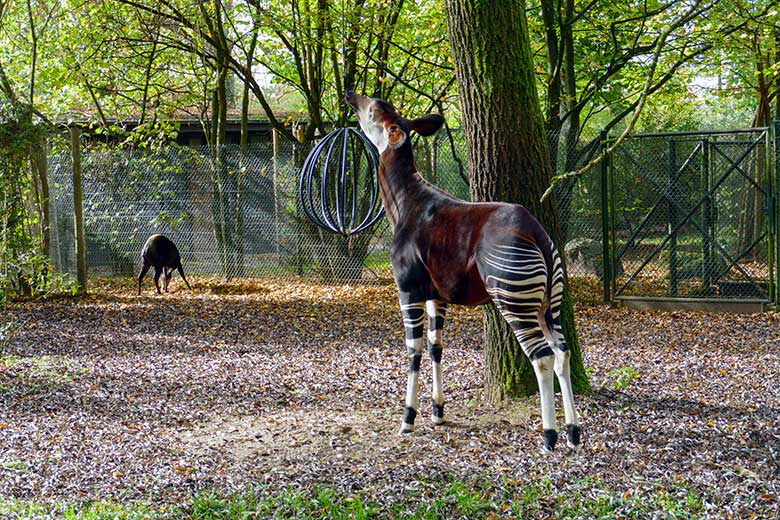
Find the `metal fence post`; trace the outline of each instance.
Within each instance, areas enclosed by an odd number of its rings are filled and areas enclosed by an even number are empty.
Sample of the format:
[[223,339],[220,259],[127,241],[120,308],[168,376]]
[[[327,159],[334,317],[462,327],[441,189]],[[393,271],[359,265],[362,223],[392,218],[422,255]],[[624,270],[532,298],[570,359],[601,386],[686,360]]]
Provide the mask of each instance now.
[[676,151],[675,142],[672,138],[669,142],[669,157],[667,185],[668,231],[671,236],[669,242],[669,295],[673,296],[677,295],[678,284],[677,261],[677,219],[676,210],[674,204],[674,194],[676,178]]
[[709,290],[712,282],[712,273],[711,256],[712,250],[711,239],[713,227],[710,191],[710,154],[709,139],[705,137],[702,142],[701,181],[701,189],[705,196],[702,206],[702,279],[705,290]]
[[607,169],[608,205],[609,214],[608,218],[609,234],[608,234],[610,253],[610,264],[612,271],[610,291],[613,300],[618,295],[617,284],[617,278],[618,266],[622,265],[618,253],[617,226],[616,220],[617,218],[616,201],[615,178],[615,155],[613,150],[612,157],[612,161],[608,162]]
[[281,224],[280,220],[283,214],[279,191],[281,185],[280,178],[280,132],[274,127],[271,132],[272,138],[272,175],[273,189],[272,193],[274,212],[273,222],[274,228],[274,247],[277,257],[280,255],[280,234]]
[[780,196],[780,120],[775,120],[770,127],[771,136],[769,142],[773,150],[769,152],[770,165],[768,169],[769,187],[769,216],[769,260],[770,300],[776,305],[780,305],[780,240],[778,240],[778,228],[780,224],[780,204],[777,203]]
[[603,285],[603,298],[605,303],[611,301],[611,288],[613,272],[610,260],[611,260],[609,238],[610,229],[609,222],[609,206],[610,190],[608,179],[607,132],[602,130],[599,135],[602,158],[600,164],[601,206],[602,242]]

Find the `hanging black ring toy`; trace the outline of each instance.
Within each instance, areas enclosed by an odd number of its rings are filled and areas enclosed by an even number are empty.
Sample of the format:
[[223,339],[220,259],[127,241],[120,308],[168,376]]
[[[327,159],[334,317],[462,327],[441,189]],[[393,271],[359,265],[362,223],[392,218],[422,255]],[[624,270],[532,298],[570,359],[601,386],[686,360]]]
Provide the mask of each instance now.
[[[303,211],[310,220],[322,229],[346,236],[358,233],[374,225],[385,214],[379,198],[379,188],[377,179],[378,157],[376,148],[362,133],[352,128],[339,128],[328,134],[317,143],[306,158],[300,176],[299,192]],[[363,189],[368,185],[368,190]]]

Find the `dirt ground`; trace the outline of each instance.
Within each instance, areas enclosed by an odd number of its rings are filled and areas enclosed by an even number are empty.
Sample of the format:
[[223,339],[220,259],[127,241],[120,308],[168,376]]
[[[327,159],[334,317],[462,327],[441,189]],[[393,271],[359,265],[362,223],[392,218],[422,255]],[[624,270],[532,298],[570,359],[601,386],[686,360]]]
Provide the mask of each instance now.
[[444,370],[447,425],[430,424],[430,364],[423,358],[420,414],[416,433],[398,436],[407,373],[402,325],[394,287],[202,282],[160,297],[148,290],[138,298],[129,285],[109,287],[84,298],[12,305],[0,321],[16,327],[0,346],[0,496],[42,502],[85,500],[151,500],[158,504],[180,504],[198,490],[241,491],[256,485],[307,489],[324,484],[346,494],[358,491],[389,506],[430,482],[451,479],[480,481],[549,479],[560,493],[593,481],[595,489],[623,495],[657,489],[686,490],[703,499],[706,518],[780,518],[780,316],[644,312],[598,306],[577,308],[578,332],[594,391],[577,399],[585,439],[580,455],[567,454],[562,446],[551,456],[542,456],[538,397],[495,406],[482,401],[481,311],[451,307],[444,333]]

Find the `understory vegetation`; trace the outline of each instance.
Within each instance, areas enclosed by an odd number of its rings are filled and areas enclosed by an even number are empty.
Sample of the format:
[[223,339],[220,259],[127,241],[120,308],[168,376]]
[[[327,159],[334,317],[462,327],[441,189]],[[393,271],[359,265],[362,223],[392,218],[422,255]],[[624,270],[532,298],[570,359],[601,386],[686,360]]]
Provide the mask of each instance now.
[[47,506],[22,502],[0,502],[0,514],[27,517],[56,515],[67,520],[140,520],[160,518],[185,518],[193,520],[244,520],[260,518],[330,519],[408,518],[421,520],[447,518],[540,518],[639,519],[661,514],[666,518],[697,518],[705,510],[701,499],[682,486],[665,487],[647,483],[638,483],[635,490],[620,492],[608,489],[591,480],[573,482],[562,490],[556,488],[549,479],[523,486],[512,479],[497,483],[455,481],[450,483],[418,482],[417,489],[397,498],[399,503],[386,507],[358,492],[346,497],[332,488],[322,487],[306,492],[293,489],[275,490],[265,488],[228,496],[211,493],[201,493],[194,496],[190,505],[158,507],[146,504],[89,503],[77,506],[69,505]]

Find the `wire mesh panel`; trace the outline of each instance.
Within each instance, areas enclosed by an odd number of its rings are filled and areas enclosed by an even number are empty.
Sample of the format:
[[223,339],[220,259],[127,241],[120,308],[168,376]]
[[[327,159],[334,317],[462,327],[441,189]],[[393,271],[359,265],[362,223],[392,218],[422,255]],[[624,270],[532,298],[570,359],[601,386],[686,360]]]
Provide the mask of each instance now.
[[615,296],[711,297],[747,299],[767,299],[770,270],[767,254],[769,239],[766,207],[769,199],[770,173],[767,150],[768,136],[766,128],[747,131],[642,135],[627,139],[614,153],[612,176],[612,227],[614,235],[614,256],[625,270],[615,278]]
[[[163,233],[177,244],[186,271],[194,274],[225,277],[252,276],[286,277],[294,275],[312,275],[329,280],[387,277],[389,265],[371,265],[368,260],[377,244],[376,237],[383,232],[381,226],[355,237],[341,237],[322,232],[305,219],[295,198],[300,162],[306,151],[304,146],[283,145],[275,149],[269,144],[252,145],[244,153],[236,146],[227,146],[215,152],[207,148],[171,147],[161,150],[89,149],[82,156],[85,227],[88,266],[92,274],[130,275],[136,272],[143,243],[150,234]],[[56,196],[52,199],[57,231],[55,262],[62,271],[73,272],[75,261],[72,221],[71,163],[68,155],[58,154],[49,160]]]
[[[601,166],[587,170],[582,176],[569,178],[557,186],[554,193],[559,210],[561,232],[562,252],[565,257],[569,283],[577,294],[591,298],[602,294],[605,277],[604,246],[604,219],[606,212],[606,201]],[[569,136],[563,131],[559,133],[548,133],[548,140],[554,163],[554,172],[559,175],[577,171],[598,155],[602,149],[604,137],[600,134]]]
[[[305,217],[297,196],[300,171],[309,146],[286,142],[273,147],[272,143],[251,144],[243,153],[237,145],[217,149],[173,146],[161,149],[120,149],[90,144],[82,151],[83,197],[88,268],[92,275],[132,276],[137,273],[142,245],[151,234],[162,233],[177,243],[186,272],[196,275],[223,277],[311,277],[322,281],[382,280],[392,278],[389,256],[391,233],[385,218],[366,232],[347,237],[331,234],[315,226]],[[570,275],[598,285],[603,276],[601,252],[601,190],[597,170],[557,188]],[[415,141],[415,154],[420,172],[427,179],[465,201],[470,199],[464,135],[458,131]],[[53,262],[63,272],[75,273],[71,158],[66,152],[50,156],[53,227]],[[578,167],[592,157],[599,140],[581,139],[569,146],[558,145],[555,137],[558,169]]]
[[[323,281],[384,280],[392,277],[389,255],[391,235],[385,219],[366,232],[344,238],[317,228],[304,216],[297,195],[301,165],[310,147],[294,143],[257,143],[242,152],[237,145],[218,149],[181,147],[135,150],[91,147],[82,152],[83,194],[88,267],[91,273],[131,276],[137,272],[141,247],[149,235],[162,232],[177,244],[186,270],[194,275],[225,277],[311,277]],[[615,296],[723,297],[768,299],[771,268],[768,259],[771,243],[767,220],[770,177],[774,167],[766,129],[746,131],[644,135],[627,139],[611,157],[611,190],[604,192],[605,174],[597,167],[556,187],[555,194],[561,217],[561,233],[570,281],[598,292],[605,278],[603,253],[605,223],[613,236],[611,263]],[[466,201],[469,191],[464,135],[457,131],[414,142],[417,165],[423,177]],[[71,160],[67,154],[55,154],[50,158],[53,228],[53,261],[64,272],[75,272]],[[575,171],[601,151],[603,136],[570,138],[564,134],[548,136],[556,173]],[[604,222],[605,208],[610,207],[609,222]]]

